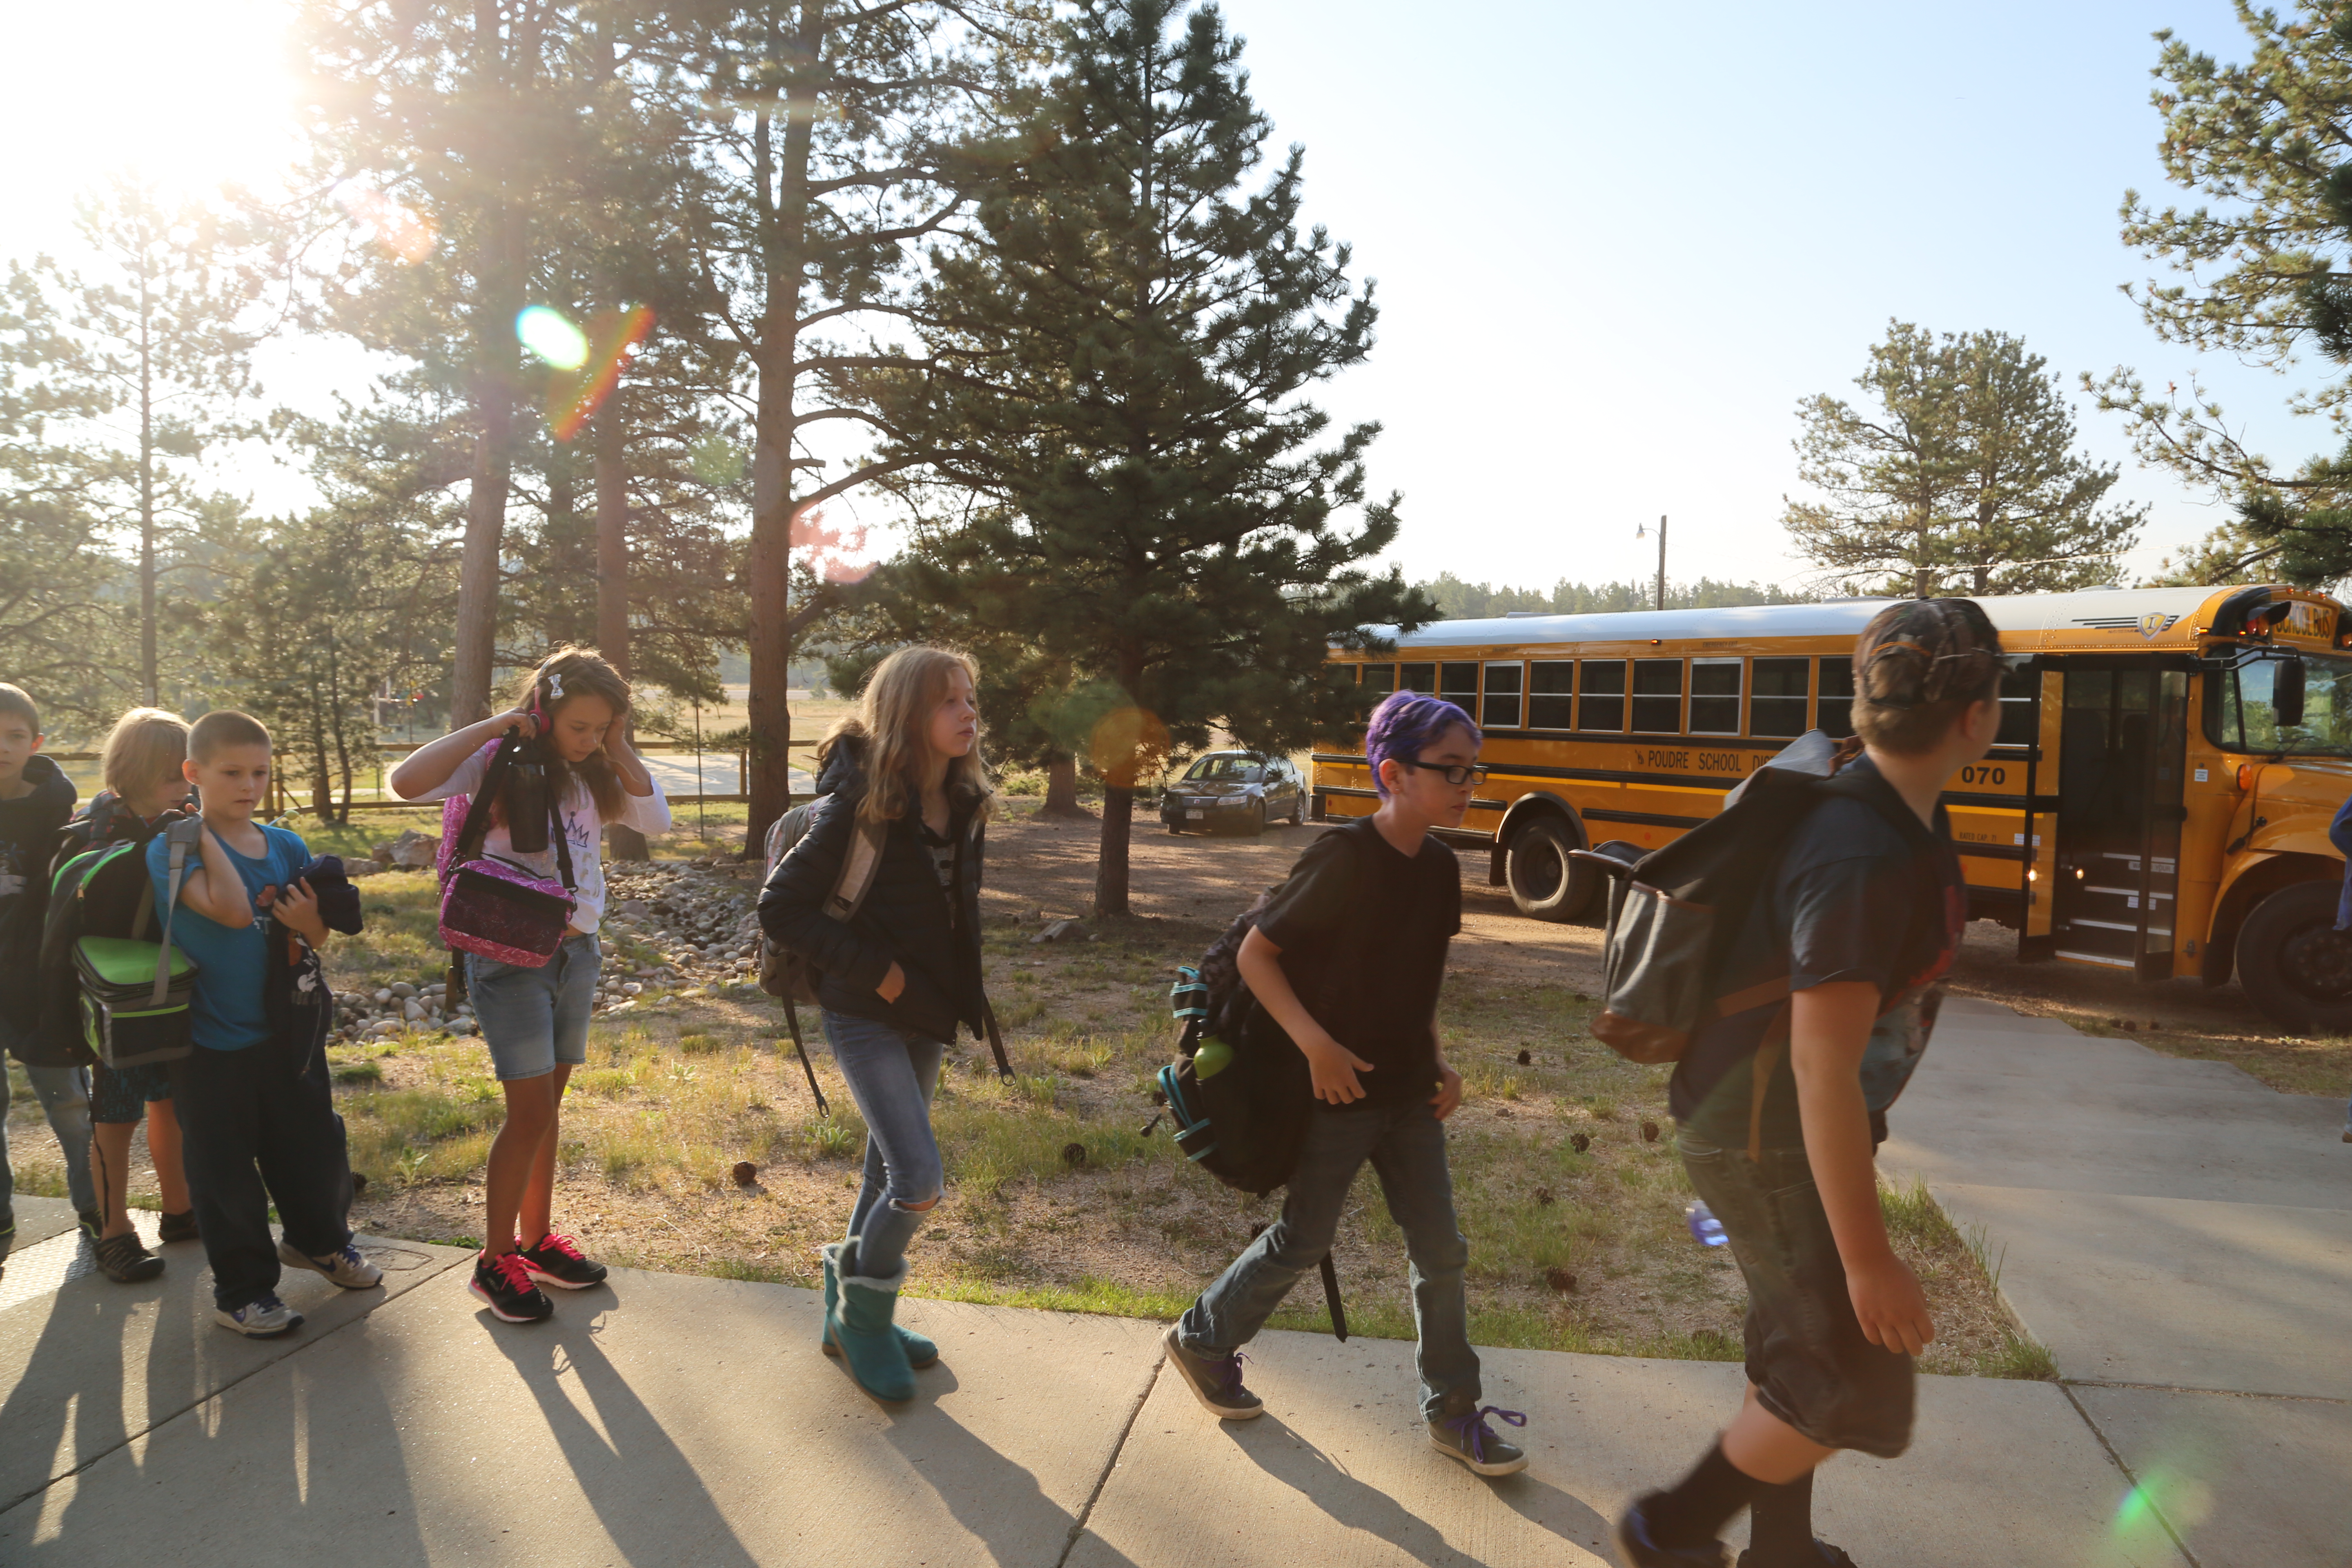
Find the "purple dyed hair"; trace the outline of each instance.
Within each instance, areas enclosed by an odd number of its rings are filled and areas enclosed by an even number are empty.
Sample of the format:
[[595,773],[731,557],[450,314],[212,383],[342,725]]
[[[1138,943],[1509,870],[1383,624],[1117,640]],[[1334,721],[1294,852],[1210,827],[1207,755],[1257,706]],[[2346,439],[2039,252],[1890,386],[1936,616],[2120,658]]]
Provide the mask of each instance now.
[[1385,698],[1371,712],[1364,743],[1376,791],[1383,799],[1390,794],[1381,776],[1381,764],[1391,758],[1417,761],[1422,752],[1439,742],[1449,729],[1458,726],[1467,732],[1475,747],[1483,743],[1483,733],[1466,711],[1454,703],[1401,689]]

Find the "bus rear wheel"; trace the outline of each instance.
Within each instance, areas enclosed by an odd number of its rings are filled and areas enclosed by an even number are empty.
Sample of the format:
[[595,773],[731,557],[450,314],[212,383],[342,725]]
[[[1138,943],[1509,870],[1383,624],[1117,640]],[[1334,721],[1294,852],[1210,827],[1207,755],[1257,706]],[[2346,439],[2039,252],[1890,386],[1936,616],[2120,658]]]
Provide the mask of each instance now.
[[2352,1029],[2352,933],[2334,930],[2340,889],[2333,880],[2293,883],[2263,899],[2243,922],[2237,942],[2237,965],[2245,994],[2275,1023],[2294,1031],[2340,1033]]
[[1531,918],[1562,924],[1580,918],[1591,906],[1598,888],[1598,877],[1570,861],[1569,853],[1579,847],[1568,824],[1553,815],[1532,817],[1514,833],[1506,850],[1506,880],[1517,910]]

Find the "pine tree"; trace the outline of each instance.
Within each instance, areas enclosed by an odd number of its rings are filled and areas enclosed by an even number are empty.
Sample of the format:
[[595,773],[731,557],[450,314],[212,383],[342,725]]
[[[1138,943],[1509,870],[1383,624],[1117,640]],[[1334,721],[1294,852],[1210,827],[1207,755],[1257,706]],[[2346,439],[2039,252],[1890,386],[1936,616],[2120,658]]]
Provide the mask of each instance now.
[[[1393,499],[1366,505],[1363,458],[1378,426],[1358,426],[1321,447],[1329,420],[1303,394],[1368,353],[1376,311],[1347,281],[1348,249],[1298,226],[1303,153],[1295,147],[1261,187],[1246,190],[1272,127],[1250,100],[1235,40],[1209,5],[1178,19],[1170,0],[1089,0],[1064,26],[1058,73],[1037,94],[1021,168],[994,183],[979,212],[982,238],[971,251],[940,252],[926,310],[937,373],[880,391],[898,435],[885,451],[926,453],[938,472],[989,503],[908,567],[906,590],[957,604],[973,624],[1027,629],[1039,651],[1115,691],[1118,707],[1090,728],[1089,749],[1107,786],[1095,905],[1100,914],[1127,912],[1132,795],[1171,748],[1205,745],[1217,726],[1253,748],[1281,748],[1360,716],[1355,695],[1326,678],[1328,647],[1371,623],[1419,623],[1433,608],[1393,571],[1376,577],[1365,567],[1397,534]],[[1338,513],[1362,506],[1361,526],[1341,527]]]
[[1993,331],[1937,336],[1914,325],[1894,321],[1856,382],[1870,400],[1860,409],[1825,394],[1801,400],[1800,479],[1827,497],[1820,501],[1787,501],[1784,521],[1797,550],[1832,581],[1924,597],[1941,593],[1989,594],[2059,591],[2114,580],[2116,560],[2136,538],[2147,509],[2101,505],[2119,476],[2074,452],[2075,426],[2057,378],[2018,338]]

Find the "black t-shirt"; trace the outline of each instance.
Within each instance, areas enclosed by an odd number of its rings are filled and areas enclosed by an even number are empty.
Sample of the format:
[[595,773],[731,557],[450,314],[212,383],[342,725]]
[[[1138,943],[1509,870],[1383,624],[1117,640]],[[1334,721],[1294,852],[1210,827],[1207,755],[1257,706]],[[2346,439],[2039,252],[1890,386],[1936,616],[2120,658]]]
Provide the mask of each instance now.
[[1368,1096],[1351,1105],[1394,1106],[1429,1098],[1436,1086],[1434,1015],[1451,938],[1460,930],[1460,866],[1453,850],[1428,836],[1412,857],[1397,851],[1368,817],[1328,831],[1308,847],[1260,914],[1258,929],[1283,952],[1284,969],[1307,1009],[1332,1037],[1376,1069],[1358,1076]]
[[[1814,809],[1794,834],[1765,897],[1751,912],[1731,959],[1732,989],[1785,971],[1792,991],[1838,982],[1865,981],[1879,987],[1883,1009],[1863,1058],[1861,1075],[1875,1140],[1885,1137],[1885,1111],[1900,1094],[1926,1048],[1948,973],[1966,927],[1966,887],[1941,805],[1931,833],[1884,783],[1895,818],[1861,800],[1833,797]],[[1776,1000],[1725,1018],[1709,1019],[1696,1031],[1672,1081],[1671,1107],[1677,1119],[1706,1142],[1742,1148],[1748,1142],[1751,1075],[1757,1047],[1785,1004]],[[1802,1144],[1793,1078],[1782,1050],[1769,1079],[1759,1131],[1766,1148]],[[1875,778],[1877,771],[1864,755],[1844,771]]]

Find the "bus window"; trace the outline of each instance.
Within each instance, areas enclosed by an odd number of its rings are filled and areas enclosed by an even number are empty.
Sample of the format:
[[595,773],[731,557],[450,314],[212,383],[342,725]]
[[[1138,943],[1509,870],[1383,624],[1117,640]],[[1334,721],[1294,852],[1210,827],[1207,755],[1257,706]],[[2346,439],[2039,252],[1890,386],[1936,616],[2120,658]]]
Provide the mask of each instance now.
[[1738,658],[1694,658],[1691,662],[1690,733],[1735,734],[1739,733],[1739,705],[1742,663]]
[[1372,695],[1375,700],[1395,689],[1396,665],[1388,663],[1363,665],[1360,684],[1363,690]]
[[1399,666],[1399,689],[1410,690],[1424,696],[1435,694],[1437,686],[1436,665],[1433,663],[1404,663]]
[[1485,668],[1485,685],[1479,721],[1482,728],[1509,730],[1520,728],[1521,689],[1525,666],[1516,662],[1489,662]]
[[1753,660],[1749,710],[1749,734],[1764,737],[1794,738],[1808,729],[1810,664],[1804,658],[1759,658]]
[[1634,660],[1632,729],[1639,732],[1682,733],[1683,660],[1657,658]]
[[2209,703],[2209,738],[2226,750],[2274,754],[2352,754],[2352,660],[2306,654],[2305,709],[2302,725],[2283,730],[2276,724],[2273,702],[2277,660],[2258,658],[2230,673],[2210,679],[2219,689],[2220,703]]
[[1475,715],[1477,711],[1478,665],[1473,661],[1445,662],[1439,667],[1436,696],[1457,706],[1466,713]]
[[1530,665],[1528,725],[1532,729],[1566,731],[1573,728],[1572,696],[1574,667],[1572,661],[1536,661]]
[[1578,728],[1584,731],[1622,731],[1625,726],[1626,667],[1622,659],[1599,660],[1581,660],[1580,678],[1580,690]]
[[2032,746],[2038,743],[2039,728],[2038,701],[2042,674],[2030,659],[2006,660],[2000,689],[2001,721],[1994,744],[2003,746]]
[[1832,737],[1840,738],[1852,734],[1851,705],[1853,693],[1852,658],[1850,654],[1821,658],[1817,720],[1817,727]]

